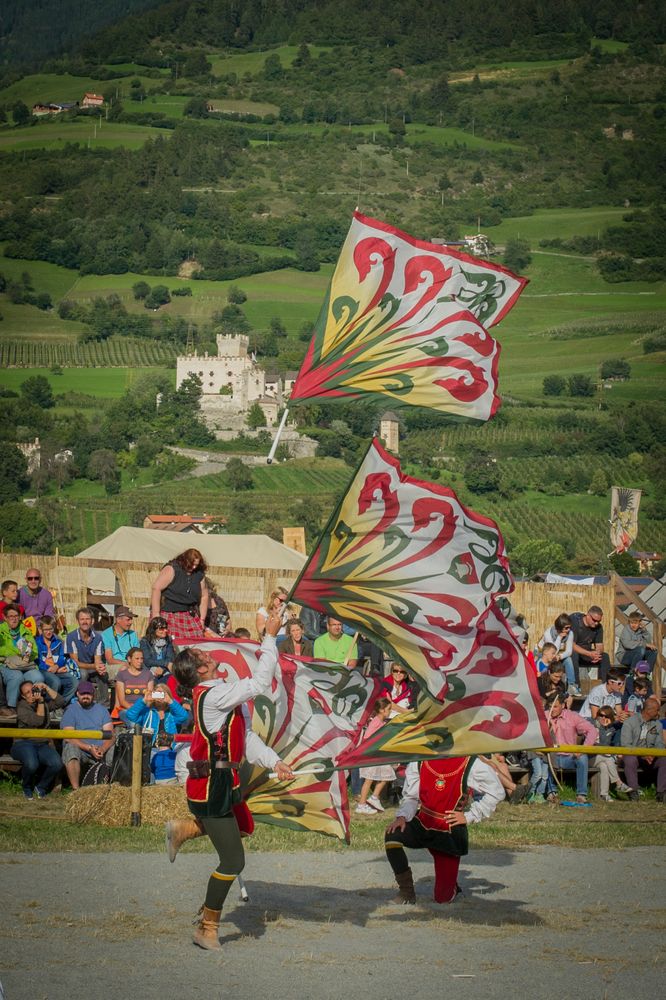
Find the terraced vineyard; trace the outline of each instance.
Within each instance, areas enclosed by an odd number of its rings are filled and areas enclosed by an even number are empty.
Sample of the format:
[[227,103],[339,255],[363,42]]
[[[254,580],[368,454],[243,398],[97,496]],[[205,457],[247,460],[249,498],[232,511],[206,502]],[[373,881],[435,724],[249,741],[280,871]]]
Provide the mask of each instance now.
[[133,367],[165,366],[175,358],[176,352],[171,345],[152,340],[137,340],[130,338],[115,338],[102,342],[78,343],[74,341],[36,341],[24,340],[0,341],[0,368],[49,368],[57,364],[64,368]]

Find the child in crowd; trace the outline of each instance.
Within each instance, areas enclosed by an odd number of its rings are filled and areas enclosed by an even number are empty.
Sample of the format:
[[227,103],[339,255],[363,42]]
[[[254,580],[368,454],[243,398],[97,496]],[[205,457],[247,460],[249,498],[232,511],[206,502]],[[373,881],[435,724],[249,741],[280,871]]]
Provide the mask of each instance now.
[[633,682],[633,692],[626,697],[626,701],[623,706],[628,713],[635,714],[643,709],[646,698],[650,695],[648,679],[643,675],[638,675]]
[[67,705],[74,696],[80,677],[78,668],[66,655],[63,641],[55,633],[56,624],[53,617],[44,615],[40,619],[36,641],[38,656],[38,668],[41,672],[46,684],[61,695]]
[[531,770],[531,776],[529,782],[529,793],[527,799],[527,804],[541,804],[546,802],[546,796],[550,775],[547,755],[533,751],[529,751],[526,755],[529,761]]
[[[615,784],[617,791],[623,793],[628,793],[631,789],[619,777],[615,755],[604,754],[594,757],[594,764],[599,770],[599,777],[600,799],[607,802],[613,801],[610,795],[610,783]],[[614,745],[617,729],[614,709],[609,706],[602,706],[593,722],[598,731],[598,745],[603,746],[610,746]]]
[[653,693],[650,676],[651,670],[650,666],[647,661],[639,661],[628,673],[625,684],[624,701],[627,701],[629,697],[633,694],[634,686],[639,680],[647,684],[648,696]]
[[[360,777],[364,779],[360,794],[360,798],[355,810],[358,813],[369,815],[384,811],[380,798],[381,793],[387,783],[395,779],[395,772],[390,765],[379,765],[360,769]],[[376,700],[373,707],[373,716],[361,735],[361,740],[367,739],[379,730],[391,716],[393,706],[389,698],[383,697]],[[376,782],[373,796],[369,795],[372,785]]]
[[[553,663],[559,663],[557,655],[557,648],[554,643],[547,642],[542,645],[540,658],[537,661],[537,669],[540,675],[546,671]],[[564,675],[564,668],[562,665],[562,672]]]

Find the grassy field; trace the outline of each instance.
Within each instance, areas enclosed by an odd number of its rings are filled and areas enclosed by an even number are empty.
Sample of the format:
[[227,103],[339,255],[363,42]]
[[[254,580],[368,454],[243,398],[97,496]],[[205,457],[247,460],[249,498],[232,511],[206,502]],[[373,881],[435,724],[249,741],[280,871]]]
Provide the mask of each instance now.
[[[213,73],[218,77],[233,73],[240,77],[247,73],[254,75],[262,71],[266,58],[270,55],[278,55],[284,67],[291,67],[298,51],[298,46],[292,45],[283,45],[264,51],[241,53],[222,53],[218,55],[207,56],[212,65]],[[331,50],[331,46],[309,45],[311,56],[316,59],[320,52]]]
[[117,90],[120,97],[129,93],[131,80],[139,78],[146,90],[156,85],[160,80],[145,76],[139,72],[134,76],[128,76],[102,81],[89,77],[81,77],[64,74],[34,74],[26,76],[0,91],[0,103],[9,106],[20,99],[30,108],[36,103],[81,101],[86,92],[103,93]]
[[581,236],[596,235],[608,226],[619,224],[628,210],[623,207],[602,206],[593,208],[575,209],[548,209],[535,211],[532,215],[507,219],[497,226],[487,227],[486,232],[492,241],[502,246],[507,239],[520,238],[529,241],[533,247],[537,248],[539,240],[546,239],[561,238],[565,239],[577,235]]
[[[145,368],[116,367],[110,368],[63,369],[63,375],[55,375],[45,368],[23,368],[5,369],[1,375],[1,383],[4,388],[18,390],[20,386],[27,378],[39,375],[46,377],[50,383],[54,393],[78,392],[88,394],[100,399],[111,399],[118,398],[140,378],[147,374],[168,371],[164,368],[155,367]],[[173,377],[175,383],[175,372],[171,371]]]
[[29,149],[59,149],[66,143],[74,143],[91,148],[111,148],[124,147],[128,149],[140,149],[148,139],[170,134],[163,130],[141,125],[102,121],[102,125],[96,127],[97,119],[81,118],[68,122],[57,118],[52,120],[42,120],[32,127],[0,129],[0,152],[18,152]]
[[277,115],[280,109],[278,105],[273,104],[266,102],[260,102],[249,100],[239,100],[221,98],[210,100],[214,111],[241,115],[246,114],[261,116],[272,114]]

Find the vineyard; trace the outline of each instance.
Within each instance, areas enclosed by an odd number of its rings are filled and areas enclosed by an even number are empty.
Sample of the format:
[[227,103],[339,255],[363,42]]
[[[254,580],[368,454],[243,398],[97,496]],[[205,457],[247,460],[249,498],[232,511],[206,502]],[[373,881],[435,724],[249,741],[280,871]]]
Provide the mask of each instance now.
[[175,359],[176,352],[171,345],[151,340],[138,340],[130,338],[113,338],[103,342],[78,343],[74,341],[57,342],[20,340],[0,341],[0,368],[50,368],[56,365],[65,368],[126,367],[147,367],[167,365]]

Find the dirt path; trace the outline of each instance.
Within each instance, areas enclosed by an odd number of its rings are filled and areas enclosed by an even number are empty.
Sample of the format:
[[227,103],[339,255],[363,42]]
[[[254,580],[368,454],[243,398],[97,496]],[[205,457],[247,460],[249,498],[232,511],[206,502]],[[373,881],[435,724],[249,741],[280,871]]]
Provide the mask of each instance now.
[[131,995],[147,1000],[229,997],[274,1000],[297,998],[381,1000],[400,996],[442,1000],[450,991],[458,998],[543,1000],[568,996],[591,1000],[660,995],[666,854],[661,848],[637,848],[629,852],[538,848],[522,851],[476,851],[461,866],[464,898],[447,908],[431,904],[432,870],[429,857],[416,853],[411,857],[420,901],[415,909],[389,906],[391,880],[387,863],[380,852],[249,854],[245,874],[251,902],[242,904],[234,887],[227,906],[220,953],[203,953],[190,944],[191,925],[212,863],[207,856],[183,854],[172,867],[163,855],[116,854],[0,855],[4,944],[0,960],[0,973],[7,1000],[112,1000]]

